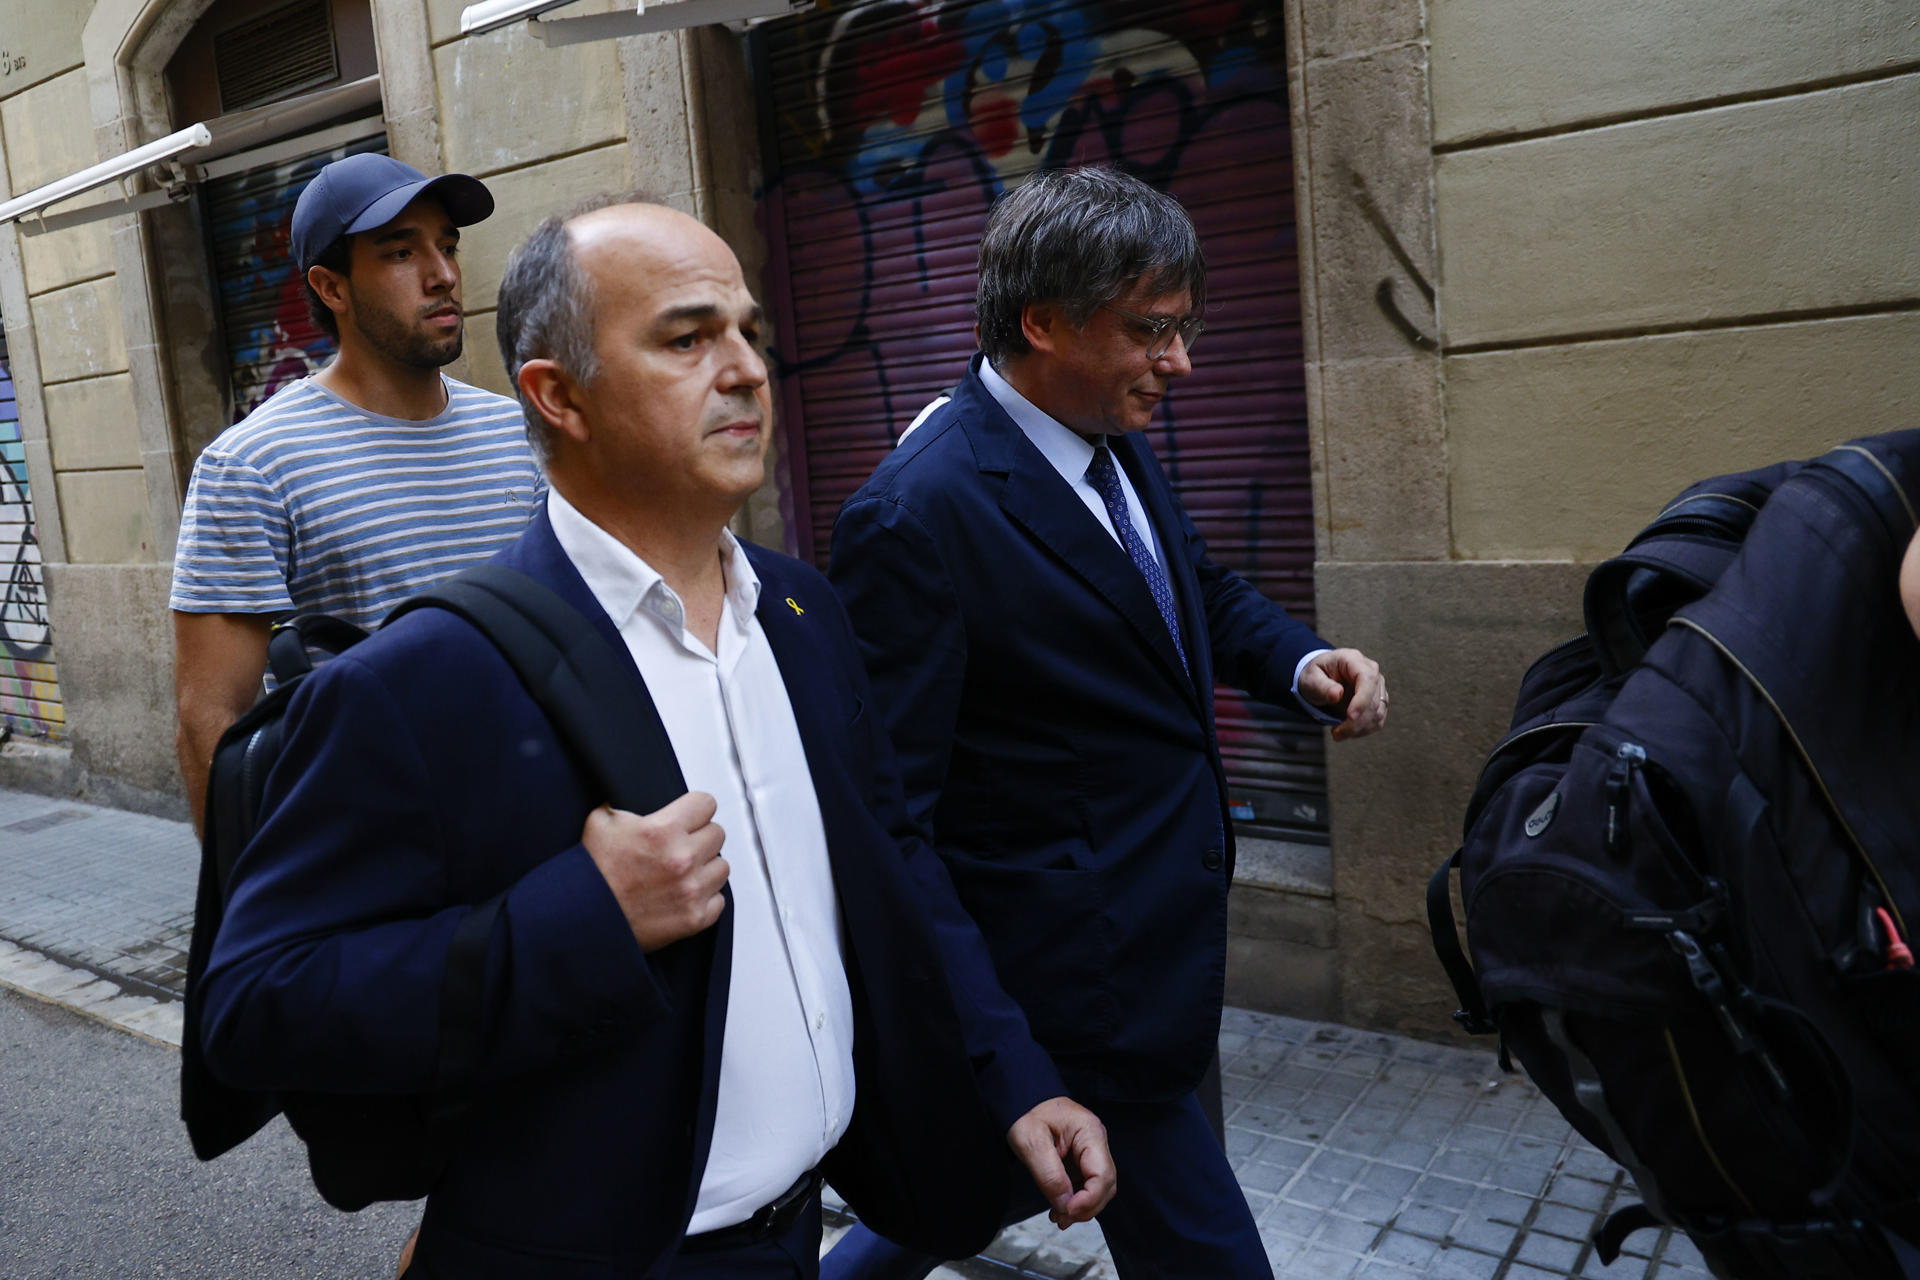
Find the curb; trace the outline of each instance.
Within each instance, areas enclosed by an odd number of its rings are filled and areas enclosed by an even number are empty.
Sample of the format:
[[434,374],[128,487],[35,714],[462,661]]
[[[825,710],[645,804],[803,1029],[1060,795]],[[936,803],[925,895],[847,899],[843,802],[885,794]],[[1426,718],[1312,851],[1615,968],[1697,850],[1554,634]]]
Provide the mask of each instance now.
[[142,1038],[178,1050],[182,1039],[184,1007],[176,997],[153,995],[112,974],[83,967],[0,938],[0,987],[64,1008]]

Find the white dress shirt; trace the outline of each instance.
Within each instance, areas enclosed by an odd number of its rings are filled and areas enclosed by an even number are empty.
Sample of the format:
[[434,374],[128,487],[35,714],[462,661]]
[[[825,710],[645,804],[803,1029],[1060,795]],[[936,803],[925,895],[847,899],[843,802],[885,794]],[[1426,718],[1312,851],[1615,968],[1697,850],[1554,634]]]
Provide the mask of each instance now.
[[715,797],[733,898],[733,947],[728,1007],[713,1140],[688,1232],[693,1235],[743,1222],[817,1164],[848,1127],[855,1096],[851,999],[845,971],[841,920],[820,810],[787,689],[755,611],[761,584],[734,536],[723,532],[726,592],[715,653],[685,628],[685,605],[652,567],[550,489],[547,504],[555,535],[594,596],[619,629],[659,712],[689,789]]
[[[984,386],[1105,529],[1124,548],[1101,496],[1086,476],[1094,457],[1095,445],[1027,400],[999,374],[990,361],[981,360],[979,375]],[[1166,564],[1164,549],[1125,470],[1116,457],[1114,467],[1134,529],[1162,567]],[[1330,715],[1299,696],[1299,680],[1309,662],[1330,650],[1318,649],[1306,653],[1296,664],[1291,689],[1299,704],[1322,723],[1339,723],[1339,717]]]

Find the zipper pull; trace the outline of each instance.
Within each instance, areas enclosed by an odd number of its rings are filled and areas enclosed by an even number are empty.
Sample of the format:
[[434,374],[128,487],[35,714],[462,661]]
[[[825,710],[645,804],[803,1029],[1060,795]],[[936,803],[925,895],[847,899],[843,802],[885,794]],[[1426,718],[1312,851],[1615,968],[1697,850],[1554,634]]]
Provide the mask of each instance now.
[[1606,782],[1606,815],[1604,845],[1608,855],[1618,857],[1622,851],[1626,836],[1627,810],[1633,769],[1646,764],[1646,751],[1636,743],[1622,742],[1616,751],[1616,764],[1609,772]]
[[1887,939],[1885,951],[1886,966],[1887,970],[1910,969],[1914,967],[1914,954],[1901,937],[1890,912],[1884,907],[1874,907],[1874,913]]

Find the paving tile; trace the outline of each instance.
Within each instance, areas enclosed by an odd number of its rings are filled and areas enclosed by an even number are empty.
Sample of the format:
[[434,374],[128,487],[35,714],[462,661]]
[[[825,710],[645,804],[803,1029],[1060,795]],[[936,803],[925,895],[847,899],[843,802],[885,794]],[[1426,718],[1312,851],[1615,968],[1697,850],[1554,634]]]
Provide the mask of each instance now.
[[1289,1170],[1297,1170],[1305,1166],[1308,1160],[1314,1157],[1317,1148],[1314,1144],[1281,1137],[1274,1137],[1263,1141],[1256,1154],[1256,1160]]
[[1381,1233],[1378,1226],[1350,1218],[1330,1215],[1324,1219],[1321,1228],[1312,1241],[1313,1245],[1363,1256],[1369,1255]]
[[1322,1210],[1331,1209],[1347,1192],[1347,1184],[1306,1174],[1296,1176],[1283,1192],[1283,1198],[1292,1203],[1306,1205]]
[[1360,1257],[1331,1250],[1309,1247],[1289,1263],[1285,1272],[1277,1276],[1275,1280],[1347,1280],[1352,1277],[1362,1261]]
[[1420,1271],[1429,1266],[1441,1250],[1440,1246],[1432,1241],[1394,1231],[1387,1233],[1374,1250],[1372,1256],[1377,1259]]
[[1278,1193],[1299,1177],[1296,1171],[1264,1163],[1256,1160],[1237,1172],[1238,1180],[1243,1188],[1270,1193]]
[[1564,1277],[1579,1262],[1584,1246],[1580,1243],[1530,1231],[1520,1243],[1517,1258],[1523,1262],[1552,1270]]

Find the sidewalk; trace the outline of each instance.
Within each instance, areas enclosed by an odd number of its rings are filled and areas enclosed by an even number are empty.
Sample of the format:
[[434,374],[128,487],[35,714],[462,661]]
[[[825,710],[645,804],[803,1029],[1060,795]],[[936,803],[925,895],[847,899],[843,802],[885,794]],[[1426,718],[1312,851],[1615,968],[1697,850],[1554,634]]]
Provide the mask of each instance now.
[[[1547,1280],[1554,1277],[1603,1277],[1607,1280],[1708,1280],[1692,1245],[1668,1233],[1639,1232],[1615,1266],[1603,1269],[1586,1240],[1600,1218],[1636,1197],[1624,1174],[1580,1139],[1524,1078],[1502,1075],[1488,1053],[1229,1008],[1220,1041],[1230,1154],[1280,1280]],[[0,790],[0,983],[69,1007],[176,1046],[197,862],[196,842],[183,824],[67,801]],[[1043,1218],[1008,1229],[985,1255],[936,1274],[973,1279],[1111,1280],[1115,1273],[1094,1225],[1056,1232]],[[831,1202],[828,1217],[836,1233],[849,1219]]]

